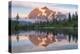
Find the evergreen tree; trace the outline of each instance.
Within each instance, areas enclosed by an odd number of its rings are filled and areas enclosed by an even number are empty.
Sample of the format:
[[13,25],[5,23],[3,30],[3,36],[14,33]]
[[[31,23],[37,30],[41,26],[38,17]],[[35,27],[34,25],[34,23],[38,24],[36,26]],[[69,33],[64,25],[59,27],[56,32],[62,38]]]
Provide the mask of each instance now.
[[18,22],[19,17],[18,12],[16,18]]
[[17,22],[16,20],[15,30],[18,30],[18,26],[19,22],[18,23],[19,15],[17,14],[16,18]]
[[75,14],[72,14],[72,19],[75,20],[76,16],[75,18]]
[[78,16],[77,12],[75,12],[75,16],[76,20],[78,20]]
[[71,16],[70,12],[68,16],[69,20],[70,22],[71,20]]

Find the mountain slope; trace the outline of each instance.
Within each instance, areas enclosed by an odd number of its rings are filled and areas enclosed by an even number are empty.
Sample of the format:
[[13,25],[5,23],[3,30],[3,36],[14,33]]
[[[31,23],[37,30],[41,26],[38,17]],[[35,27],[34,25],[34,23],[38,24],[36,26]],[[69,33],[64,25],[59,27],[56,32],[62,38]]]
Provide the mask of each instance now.
[[41,7],[43,8],[36,8],[31,11],[28,16],[31,20],[31,18],[37,19],[35,18],[40,19],[46,19],[51,20],[56,17],[54,17],[56,13],[56,11],[53,11],[46,7]]

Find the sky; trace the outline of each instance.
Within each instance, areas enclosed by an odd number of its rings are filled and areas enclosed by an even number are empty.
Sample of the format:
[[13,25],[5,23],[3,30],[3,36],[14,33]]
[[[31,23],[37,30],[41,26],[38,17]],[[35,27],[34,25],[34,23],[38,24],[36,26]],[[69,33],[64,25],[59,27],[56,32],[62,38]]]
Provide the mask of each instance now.
[[16,18],[17,12],[21,18],[23,18],[27,17],[30,12],[35,8],[45,7],[43,6],[45,6],[54,11],[60,11],[64,13],[70,12],[71,13],[75,13],[73,12],[77,11],[78,7],[77,5],[67,4],[62,4],[48,3],[44,3],[40,2],[42,3],[38,2],[33,2],[19,1],[12,1],[12,13],[11,11],[12,15],[11,13],[13,19],[15,16]]

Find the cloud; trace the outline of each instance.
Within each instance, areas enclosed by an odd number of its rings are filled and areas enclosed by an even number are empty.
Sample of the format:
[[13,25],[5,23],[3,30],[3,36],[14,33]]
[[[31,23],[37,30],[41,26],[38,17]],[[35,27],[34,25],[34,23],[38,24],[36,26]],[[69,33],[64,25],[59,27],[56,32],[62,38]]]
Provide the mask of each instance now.
[[18,1],[13,1],[12,4],[12,6],[23,7],[28,8],[26,7],[30,8],[41,7],[42,7],[48,4],[45,3],[41,3],[31,2],[20,1],[16,2]]
[[12,4],[14,6],[26,7],[30,8],[31,7],[32,8],[37,7],[50,6],[54,7],[67,8],[77,8],[77,5],[67,4],[59,4],[51,3],[47,3],[43,2],[45,3],[41,2],[31,2],[19,1],[13,1]]

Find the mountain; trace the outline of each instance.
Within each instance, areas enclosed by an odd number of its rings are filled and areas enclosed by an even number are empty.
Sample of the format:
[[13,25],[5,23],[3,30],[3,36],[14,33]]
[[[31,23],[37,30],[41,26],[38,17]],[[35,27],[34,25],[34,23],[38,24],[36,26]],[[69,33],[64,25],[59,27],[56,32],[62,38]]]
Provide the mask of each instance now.
[[44,19],[53,20],[51,19],[55,18],[56,11],[51,10],[45,6],[45,7],[40,8],[36,8],[31,11],[28,16],[29,19]]
[[[62,14],[62,12],[55,11],[53,10],[55,9],[51,10],[45,6],[46,7],[37,8],[33,9],[29,14],[27,18],[20,18],[18,19],[19,23],[24,25],[27,24],[38,23],[43,22],[52,21],[54,19],[58,20],[56,21],[61,21],[65,19],[66,18],[66,14]],[[11,19],[14,21],[18,20],[16,18],[16,17]]]

